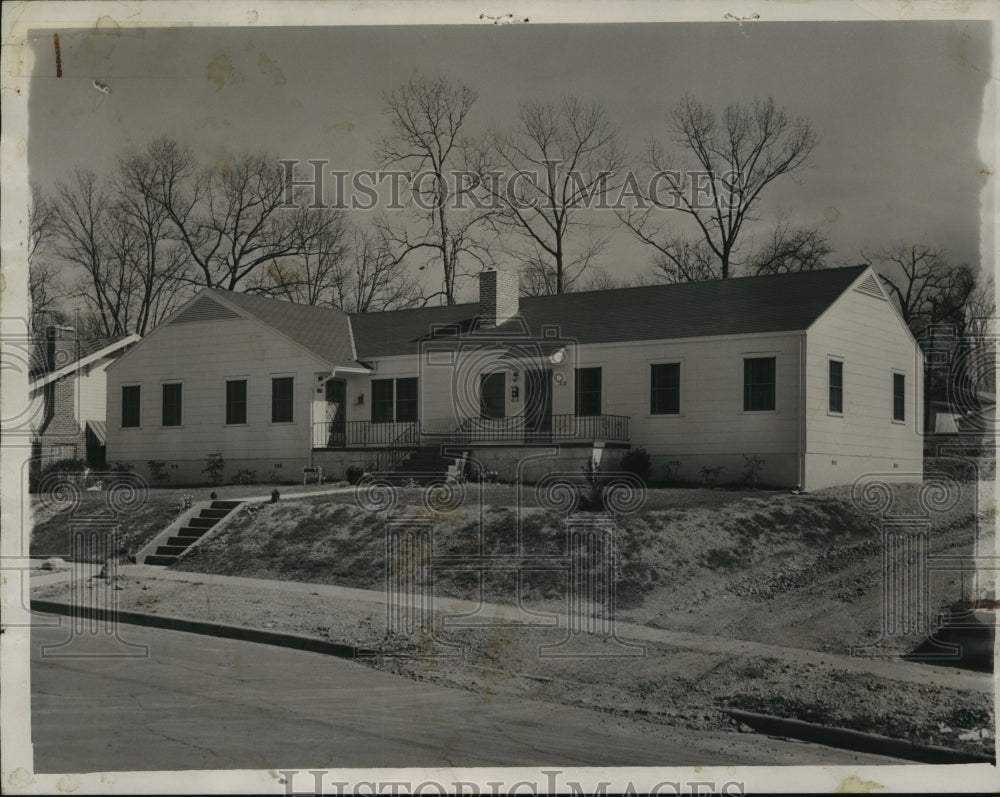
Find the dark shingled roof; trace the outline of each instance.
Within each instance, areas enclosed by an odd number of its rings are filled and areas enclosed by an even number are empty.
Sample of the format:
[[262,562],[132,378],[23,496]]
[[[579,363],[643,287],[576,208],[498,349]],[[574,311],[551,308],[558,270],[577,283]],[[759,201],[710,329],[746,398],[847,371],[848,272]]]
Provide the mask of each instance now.
[[255,317],[334,366],[359,366],[353,355],[348,315],[339,309],[310,306],[219,289],[212,289],[208,292],[217,296]]
[[[806,330],[868,267],[857,266],[797,273],[671,285],[659,285],[524,298],[520,299],[520,315],[532,336],[541,336],[543,325],[558,325],[560,336],[583,344]],[[472,304],[350,315],[359,359],[416,353],[421,340],[428,338],[432,325],[457,325],[469,330],[480,306]],[[495,329],[499,333],[518,331],[519,321],[508,321]]]

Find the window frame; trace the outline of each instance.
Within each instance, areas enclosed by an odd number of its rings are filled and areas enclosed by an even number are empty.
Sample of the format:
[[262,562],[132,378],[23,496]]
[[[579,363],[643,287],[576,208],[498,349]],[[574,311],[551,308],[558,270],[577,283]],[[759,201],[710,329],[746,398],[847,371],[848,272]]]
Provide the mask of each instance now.
[[[740,414],[758,414],[777,413],[779,405],[779,386],[780,358],[778,352],[748,352],[740,355],[739,383],[740,393],[739,400]],[[748,408],[747,403],[748,396],[747,373],[748,363],[754,360],[769,360],[773,361],[772,404],[770,408]]]
[[[142,429],[142,383],[129,383],[120,385],[121,389],[120,396],[121,403],[120,408],[120,429]],[[133,389],[137,390],[136,413],[136,424],[126,424],[126,407],[125,390]]]
[[[681,359],[649,363],[649,386],[650,390],[649,413],[650,417],[676,417],[683,414],[682,398],[683,390],[683,375],[684,369],[682,360]],[[677,407],[676,411],[656,411],[654,408],[654,386],[653,375],[656,368],[666,366],[677,366],[676,403]]]
[[[395,378],[388,377],[379,379],[372,379],[370,384],[371,394],[372,395],[370,413],[370,421],[372,425],[376,424],[393,423],[395,420]],[[389,394],[388,399],[384,398],[379,399],[376,395],[376,384],[383,385],[387,385],[389,389]],[[388,407],[388,417],[375,417],[378,410]]]
[[[891,400],[890,404],[891,418],[894,424],[904,425],[907,423],[906,416],[906,371],[898,369],[892,369],[891,374]],[[897,378],[901,381],[902,393],[899,398],[901,405],[901,416],[897,416],[896,411],[897,398],[896,394]]]
[[[832,355],[828,355],[827,379],[828,383],[827,400],[827,414],[836,417],[844,417],[845,412],[844,391],[844,358],[839,356]],[[834,389],[833,378],[833,370],[834,364],[839,365],[839,385],[835,388],[839,390],[839,409],[833,409],[833,393]]]
[[[238,375],[240,376],[224,377],[224,426],[249,426],[249,376]],[[237,383],[241,381],[244,385],[244,397],[243,406],[244,420],[241,422],[230,422],[229,417],[230,400],[229,397],[229,387],[230,383]]]
[[[295,424],[295,374],[271,374],[271,425]],[[290,418],[286,420],[276,419],[276,412],[277,408],[275,392],[276,382],[290,381],[291,387],[291,395],[289,399]]]
[[[183,380],[161,380],[161,428],[181,428],[183,424]],[[179,389],[179,400],[177,403],[177,423],[167,423],[167,389],[175,387]]]
[[[574,368],[574,417],[600,417],[603,413],[603,366],[586,366]],[[597,413],[581,414],[581,397],[582,393],[580,385],[581,377],[581,372],[592,372],[596,371],[598,375],[596,395],[598,399],[597,406]],[[595,391],[591,390],[588,394],[593,395]]]
[[[394,421],[400,423],[415,423],[419,422],[419,377],[400,377],[395,379],[394,392]],[[412,403],[412,418],[409,417],[405,418],[401,417],[400,406],[401,408],[400,396],[401,394],[399,382],[412,383],[413,387],[413,392],[412,401],[407,399],[406,404]]]

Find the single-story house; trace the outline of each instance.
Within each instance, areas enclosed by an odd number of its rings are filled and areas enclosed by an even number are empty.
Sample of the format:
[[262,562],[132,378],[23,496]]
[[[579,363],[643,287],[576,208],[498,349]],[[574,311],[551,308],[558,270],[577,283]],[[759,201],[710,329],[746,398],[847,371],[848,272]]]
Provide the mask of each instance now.
[[107,367],[141,339],[135,334],[105,339],[78,340],[73,327],[51,326],[46,329],[45,339],[36,344],[29,385],[30,400],[39,410],[33,414],[32,431],[32,455],[43,466],[54,461],[69,459],[84,459],[91,468],[102,468],[105,464],[106,426]]
[[792,274],[531,297],[519,297],[517,276],[493,269],[480,274],[478,303],[356,314],[214,289],[202,290],[114,363],[108,370],[108,457],[145,472],[149,460],[163,461],[176,483],[203,481],[207,455],[221,453],[227,478],[246,468],[260,479],[297,479],[305,467],[319,467],[338,479],[350,465],[392,469],[418,448],[435,447],[465,453],[503,478],[533,479],[557,469],[579,473],[582,461],[603,451],[603,466],[612,468],[627,448],[642,447],[652,456],[655,478],[669,470],[682,479],[697,480],[704,469],[718,468],[720,482],[739,480],[754,457],[759,482],[808,490],[850,482],[863,473],[886,472],[904,480],[922,478],[922,353],[870,268],[861,266]]

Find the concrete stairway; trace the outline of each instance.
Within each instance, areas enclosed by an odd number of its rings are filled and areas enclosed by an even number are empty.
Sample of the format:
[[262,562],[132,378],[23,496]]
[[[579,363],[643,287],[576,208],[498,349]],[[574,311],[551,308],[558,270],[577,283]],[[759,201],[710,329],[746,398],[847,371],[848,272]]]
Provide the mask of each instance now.
[[158,545],[154,553],[145,557],[144,564],[167,566],[176,563],[180,555],[186,551],[188,547],[211,529],[223,518],[243,502],[237,501],[216,500],[211,503],[210,507],[201,509],[199,516],[190,519],[187,526],[180,528],[175,535],[168,537],[165,544]]

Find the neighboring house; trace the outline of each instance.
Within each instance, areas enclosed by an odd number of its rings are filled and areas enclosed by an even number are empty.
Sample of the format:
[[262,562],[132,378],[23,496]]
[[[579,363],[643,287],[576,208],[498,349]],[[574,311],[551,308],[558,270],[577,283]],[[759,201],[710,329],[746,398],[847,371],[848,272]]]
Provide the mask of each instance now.
[[947,390],[939,390],[927,399],[927,411],[926,434],[931,435],[943,435],[992,436],[996,427],[996,394],[991,392],[966,390],[959,395],[949,395]]
[[32,454],[43,466],[51,462],[66,459],[84,459],[90,467],[100,468],[105,466],[106,424],[106,371],[109,365],[140,339],[138,335],[96,340],[77,340],[72,327],[48,327],[45,336],[36,346],[29,387],[31,402],[38,407],[32,427]]
[[922,443],[919,432],[923,362],[919,348],[869,268],[855,267],[784,275],[519,298],[517,277],[498,270],[481,273],[479,303],[353,315],[214,289],[202,291],[111,366],[108,373],[108,456],[145,472],[148,460],[163,460],[176,483],[204,480],[205,457],[217,451],[226,459],[226,478],[247,467],[261,479],[296,479],[308,465],[338,477],[352,464],[390,468],[419,446],[466,452],[502,477],[532,480],[555,470],[579,474],[582,462],[603,450],[603,466],[613,468],[628,447],[643,447],[652,455],[657,478],[670,466],[683,479],[696,480],[703,467],[722,467],[721,482],[741,479],[749,456],[764,460],[759,482],[809,490],[850,482],[862,473],[883,472],[918,481],[922,473]]

